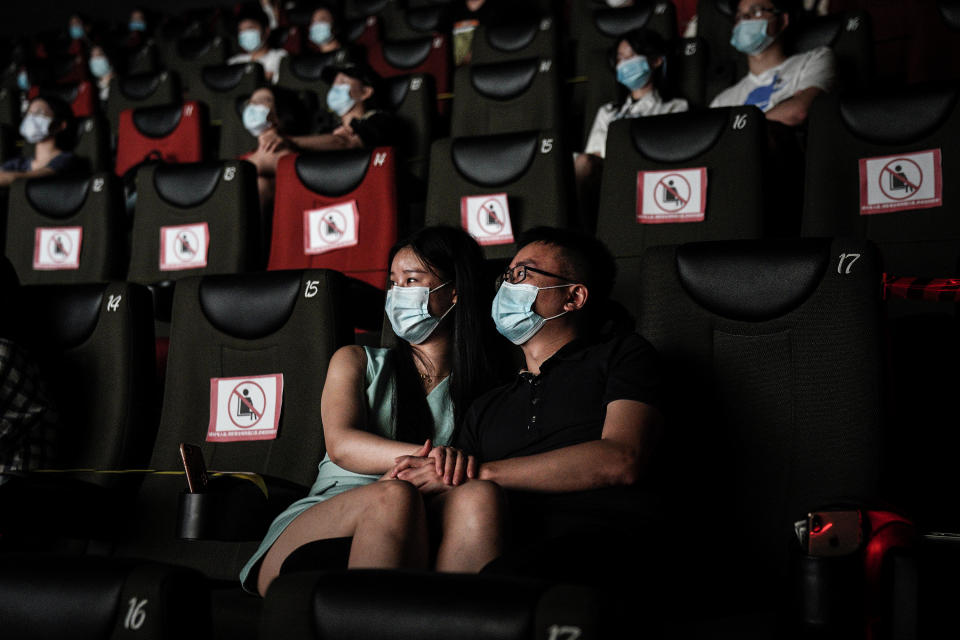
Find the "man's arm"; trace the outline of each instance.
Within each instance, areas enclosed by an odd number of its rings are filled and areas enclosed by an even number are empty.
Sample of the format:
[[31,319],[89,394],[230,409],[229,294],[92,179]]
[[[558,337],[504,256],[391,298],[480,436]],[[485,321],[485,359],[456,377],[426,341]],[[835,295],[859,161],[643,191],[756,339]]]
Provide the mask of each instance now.
[[562,448],[544,453],[483,463],[480,467],[479,478],[493,481],[505,488],[547,492],[568,492],[612,486],[635,484],[644,470],[652,449],[662,427],[662,414],[652,406],[638,401],[622,399],[608,403],[601,439]]
[[812,102],[823,90],[818,87],[809,87],[797,92],[791,97],[767,111],[765,115],[768,120],[779,122],[788,126],[797,126],[805,122]]
[[362,147],[363,143],[360,137],[345,127],[341,126],[336,129],[333,133],[303,136],[289,136],[288,139],[301,150],[316,151],[345,149]]

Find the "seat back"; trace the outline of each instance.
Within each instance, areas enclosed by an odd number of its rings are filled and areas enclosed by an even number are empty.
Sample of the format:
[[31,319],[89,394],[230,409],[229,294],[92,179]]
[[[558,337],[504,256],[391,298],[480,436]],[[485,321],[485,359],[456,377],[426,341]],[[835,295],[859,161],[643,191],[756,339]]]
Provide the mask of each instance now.
[[106,109],[108,118],[112,128],[116,132],[119,126],[121,112],[127,109],[180,103],[182,99],[179,77],[175,72],[165,71],[160,72],[133,74],[112,79]]
[[617,261],[619,270],[614,296],[636,314],[635,291],[639,284],[641,256],[647,247],[694,241],[761,238],[763,233],[763,202],[765,134],[763,114],[754,107],[735,107],[616,121],[612,123],[608,135],[596,233],[607,245]]
[[734,24],[734,16],[737,6],[736,0],[699,0],[697,6],[697,36],[705,41],[707,57],[707,73],[705,87],[705,99],[708,104],[718,94],[735,83],[745,72],[745,62],[741,61],[742,55],[729,44]]
[[263,68],[260,64],[252,63],[204,66],[199,73],[200,82],[192,86],[187,93],[187,99],[203,103],[207,106],[211,121],[217,123],[221,122],[229,111],[233,109],[237,96],[248,96],[265,82]]
[[486,64],[526,58],[557,59],[559,54],[558,35],[558,28],[552,17],[544,17],[538,20],[532,20],[494,25],[478,25],[473,35],[471,46],[471,64]]
[[122,176],[130,169],[142,162],[150,160],[160,160],[168,162],[197,162],[203,159],[204,141],[207,119],[205,106],[192,101],[187,103],[124,110],[120,115],[115,171],[118,176]]
[[386,286],[389,267],[387,260],[389,250],[397,240],[397,214],[395,154],[391,148],[361,149],[284,155],[278,163],[272,237],[268,269],[321,268],[334,269],[382,289]]
[[872,21],[869,14],[864,11],[848,11],[835,13],[810,19],[800,23],[792,36],[792,52],[804,52],[822,46],[830,47],[834,54],[836,62],[837,85],[845,90],[866,89],[874,83],[874,55]]
[[[641,273],[639,332],[655,346],[663,364],[664,412],[669,425],[660,454],[663,486],[677,534],[678,577],[693,569],[704,579],[683,588],[710,595],[711,602],[759,603],[782,593],[775,579],[785,577],[790,551],[798,545],[792,523],[820,508],[851,500],[869,504],[879,498],[880,441],[883,405],[879,280],[880,266],[875,248],[859,240],[796,239],[776,241],[713,242],[651,248],[644,256]],[[730,523],[711,528],[711,544],[704,545],[696,523]]]
[[240,158],[249,153],[255,152],[259,144],[258,138],[252,135],[244,126],[242,117],[243,111],[249,99],[249,95],[240,94],[234,98],[232,108],[223,112],[220,124],[220,133],[218,147],[218,158],[222,160],[228,160]]
[[451,135],[455,137],[485,135],[544,129],[560,129],[561,115],[558,72],[553,59],[526,58],[495,63],[464,65],[457,70],[455,81],[456,89],[451,118]]
[[100,173],[87,177],[61,177],[55,176],[14,181],[10,191],[5,254],[13,265],[22,284],[86,283],[122,278],[126,256],[124,233],[125,224],[118,185],[110,174]]
[[80,82],[71,84],[58,84],[46,86],[39,90],[34,89],[30,92],[31,98],[40,93],[49,94],[62,100],[68,104],[76,118],[86,118],[99,113],[99,99],[92,83],[88,79]]
[[[28,286],[19,288],[10,301],[2,321],[10,327],[9,336],[26,346],[39,365],[41,376],[47,385],[57,418],[56,459],[50,467],[64,469],[118,469],[141,468],[148,462],[157,427],[158,405],[154,375],[153,314],[150,294],[144,287],[129,283],[113,282],[90,284]],[[99,474],[85,479],[107,485],[118,479]]]
[[[331,271],[314,270],[190,277],[176,283],[161,423],[150,463],[152,470],[182,470],[179,443],[192,443],[200,447],[208,469],[253,472],[271,479],[273,485],[292,484],[305,494],[325,453],[320,416],[320,397],[329,360],[338,347],[353,341],[342,275]],[[130,530],[117,550],[120,555],[171,561],[196,568],[217,579],[233,581],[258,542],[183,541],[175,538],[178,496],[186,485],[182,476],[147,475],[130,516]],[[248,405],[239,400],[243,390],[254,390]]]
[[673,3],[660,0],[639,0],[631,6],[620,8],[609,8],[603,5],[590,7],[588,18],[573,31],[573,37],[577,40],[575,65],[577,76],[590,70],[591,66],[590,60],[598,56],[606,57],[609,51],[624,34],[639,28],[645,28],[657,32],[666,41],[672,41],[676,36],[676,11]]
[[7,86],[0,86],[0,123],[15,128],[19,127],[20,117],[20,102],[18,92],[12,88]]
[[532,131],[518,133],[437,140],[432,147],[425,217],[427,225],[443,224],[462,227],[472,234],[483,247],[488,259],[510,258],[516,251],[516,240],[524,230],[540,225],[570,227],[573,212],[568,208],[571,198],[565,197],[564,186],[571,184],[564,174],[570,163],[562,151],[555,133],[551,131]]
[[381,26],[381,39],[389,41],[409,40],[444,33],[449,33],[450,26],[449,15],[449,7],[439,4],[424,7],[400,9],[396,3],[390,2],[384,8],[378,17],[378,22]]
[[408,76],[398,76],[386,79],[383,84],[385,98],[390,110],[395,116],[398,122],[397,142],[396,149],[398,158],[404,170],[419,181],[426,181],[429,164],[430,146],[433,140],[436,111],[436,92],[432,76],[421,74],[413,74]]
[[184,92],[188,92],[201,83],[202,69],[207,66],[225,64],[228,53],[228,42],[219,36],[198,35],[185,37],[178,40],[167,62],[167,66],[178,73]]
[[126,74],[136,74],[155,73],[160,69],[159,58],[159,53],[156,45],[151,40],[132,49],[128,49],[125,53],[124,70]]
[[112,160],[112,155],[110,143],[110,131],[108,121],[101,115],[94,115],[77,122],[77,140],[73,151],[76,157],[86,163],[87,173],[107,171],[111,170]]
[[870,239],[880,247],[886,271],[892,275],[926,277],[960,277],[960,216],[956,215],[960,198],[960,185],[948,178],[960,170],[960,109],[957,104],[959,88],[955,85],[916,87],[898,93],[866,94],[844,98],[831,94],[817,98],[810,113],[802,234],[808,236],[847,234]]
[[[450,89],[450,56],[448,38],[445,34],[441,34],[413,40],[384,42],[381,46],[368,51],[368,61],[372,69],[383,78],[420,73],[432,75],[438,95],[448,93]],[[446,101],[438,100],[438,112],[442,114],[447,113]]]
[[151,165],[142,167],[137,171],[137,199],[131,243],[131,254],[128,280],[148,284],[195,275],[244,272],[260,266],[260,223],[256,168],[246,161],[231,160],[219,162]]

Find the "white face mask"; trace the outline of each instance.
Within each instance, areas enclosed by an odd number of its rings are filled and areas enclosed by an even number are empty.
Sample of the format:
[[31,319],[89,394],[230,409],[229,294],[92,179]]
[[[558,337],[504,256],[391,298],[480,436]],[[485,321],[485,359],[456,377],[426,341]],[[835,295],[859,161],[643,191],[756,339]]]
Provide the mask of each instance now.
[[22,137],[30,144],[35,144],[48,137],[52,118],[42,114],[36,113],[28,113],[22,120],[19,131]]
[[264,105],[252,103],[248,103],[244,109],[242,117],[243,123],[246,129],[254,136],[258,136],[269,128],[271,124],[268,119],[270,112],[270,108]]
[[387,290],[385,308],[387,316],[396,336],[412,344],[419,344],[425,341],[433,332],[439,324],[454,307],[456,303],[452,304],[442,316],[438,318],[431,315],[428,310],[429,294],[449,284],[448,281],[431,290],[427,287],[417,286],[400,287],[394,286]]
[[545,318],[533,311],[533,306],[540,290],[560,288],[571,286],[571,284],[564,284],[544,287],[540,287],[530,284],[512,284],[508,282],[503,282],[494,299],[492,305],[491,314],[498,332],[516,345],[522,345],[535,335],[543,326],[546,321],[565,315],[567,311]]

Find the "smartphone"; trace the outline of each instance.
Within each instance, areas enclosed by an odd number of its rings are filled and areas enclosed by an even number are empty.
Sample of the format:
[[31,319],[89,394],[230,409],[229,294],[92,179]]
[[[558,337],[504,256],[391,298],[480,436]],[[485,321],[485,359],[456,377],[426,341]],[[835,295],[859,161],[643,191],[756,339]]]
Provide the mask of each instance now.
[[862,547],[863,535],[861,515],[858,510],[814,511],[808,514],[808,554],[812,556],[840,556],[852,553]]
[[204,460],[201,449],[197,446],[186,443],[180,443],[180,452],[185,472],[189,493],[197,493],[202,492],[206,489],[208,482],[208,476]]

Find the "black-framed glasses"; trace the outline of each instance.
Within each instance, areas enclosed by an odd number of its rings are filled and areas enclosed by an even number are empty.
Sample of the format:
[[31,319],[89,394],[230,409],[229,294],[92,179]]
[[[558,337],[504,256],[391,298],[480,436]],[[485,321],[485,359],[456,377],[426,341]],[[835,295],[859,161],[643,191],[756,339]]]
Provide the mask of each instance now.
[[757,19],[763,18],[765,13],[768,13],[774,15],[778,15],[782,12],[776,8],[764,7],[759,5],[755,5],[744,12],[735,14],[734,17],[736,23],[742,20]]
[[525,280],[528,271],[560,279],[569,282],[569,278],[540,269],[526,265],[522,264],[511,268],[507,268],[498,278],[496,282],[496,287],[498,290],[505,281],[511,284],[519,284]]

